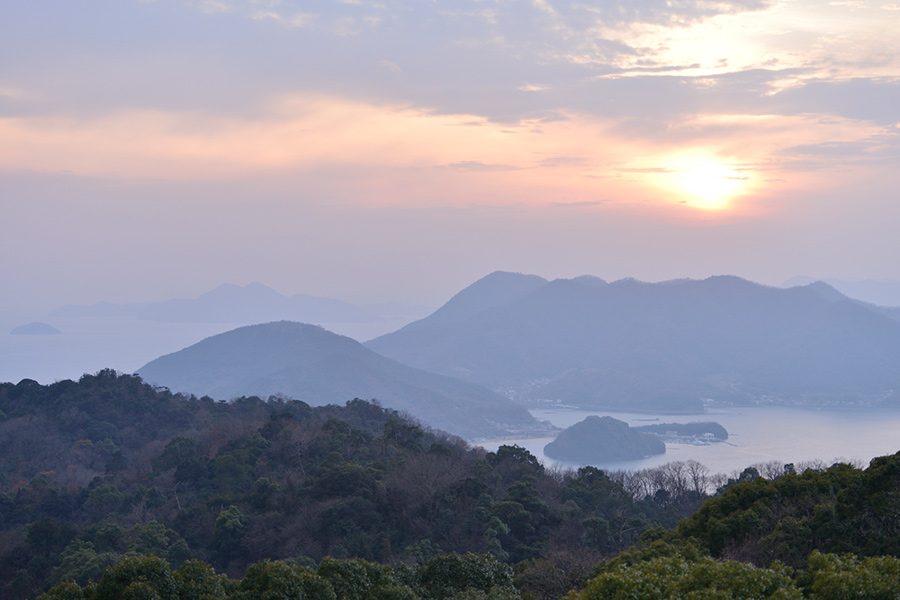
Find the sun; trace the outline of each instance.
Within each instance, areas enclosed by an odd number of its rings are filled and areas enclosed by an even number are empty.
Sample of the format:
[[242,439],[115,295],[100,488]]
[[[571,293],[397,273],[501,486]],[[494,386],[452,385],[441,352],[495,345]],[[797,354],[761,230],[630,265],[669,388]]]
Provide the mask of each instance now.
[[677,185],[682,193],[687,197],[686,201],[688,205],[705,210],[723,210],[729,206],[731,198],[738,193],[745,178],[735,168],[721,164],[708,163],[689,166],[679,170],[679,180]]

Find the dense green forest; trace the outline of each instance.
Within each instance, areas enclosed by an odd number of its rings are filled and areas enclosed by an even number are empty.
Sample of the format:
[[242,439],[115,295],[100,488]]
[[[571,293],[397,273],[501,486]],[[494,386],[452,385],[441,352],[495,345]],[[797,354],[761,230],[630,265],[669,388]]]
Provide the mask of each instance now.
[[440,553],[482,553],[508,564],[534,564],[533,569],[551,569],[566,583],[583,578],[595,563],[633,544],[643,532],[660,525],[669,527],[698,508],[705,495],[687,488],[638,499],[601,471],[588,467],[572,473],[549,472],[524,448],[503,446],[495,454],[467,446],[462,440],[425,428],[373,402],[352,399],[343,406],[312,407],[302,402],[278,398],[242,398],[230,403],[178,395],[146,385],[137,377],[105,371],[44,387],[32,381],[0,385],[0,540],[0,596],[25,599],[69,578],[83,585],[124,557],[153,553],[175,567],[190,559],[200,559],[230,577],[241,577],[249,565],[268,559],[316,564],[325,557],[358,558],[387,564],[422,563]]
[[61,599],[346,598],[549,600],[576,593],[578,598],[668,598],[697,589],[696,598],[896,598],[900,581],[900,455],[876,459],[866,470],[842,464],[796,472],[789,466],[762,478],[752,467],[728,481],[715,482],[699,465],[678,463],[637,474],[607,474],[591,467],[573,471],[547,470],[523,448],[505,445],[492,454],[365,400],[320,407],[282,398],[242,398],[229,404],[146,386],[138,377],[103,371],[75,382],[0,384],[0,597]]

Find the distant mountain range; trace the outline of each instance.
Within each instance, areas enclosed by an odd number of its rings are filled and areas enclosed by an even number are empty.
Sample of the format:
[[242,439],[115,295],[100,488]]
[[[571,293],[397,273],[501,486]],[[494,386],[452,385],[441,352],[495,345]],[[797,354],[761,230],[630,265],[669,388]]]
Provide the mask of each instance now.
[[[822,283],[833,289],[832,295],[844,296],[874,311],[889,317],[894,320],[900,322],[900,282],[871,280],[858,281],[852,282],[834,279],[817,280],[807,277],[795,277],[782,285],[783,288],[798,287]],[[819,290],[825,290],[821,286]]]
[[786,289],[763,286],[732,276],[650,283],[627,279],[610,283],[594,277],[549,281],[535,276],[495,272],[460,292],[432,315],[365,344],[369,349],[417,368],[464,379],[498,391],[524,404],[557,403],[595,408],[683,412],[701,410],[704,400],[734,403],[777,403],[810,406],[875,406],[897,402],[900,389],[900,323],[870,306],[851,300],[824,282]]
[[387,407],[407,412],[433,427],[470,439],[536,430],[541,428],[525,409],[506,398],[474,384],[415,369],[379,355],[350,338],[334,334],[316,326],[291,322],[276,322],[240,328],[208,338],[183,350],[159,358],[140,368],[137,373],[147,382],[179,391],[226,400],[245,395],[269,396],[281,394],[313,405],[342,404],[354,398],[376,399]]
[[260,283],[252,283],[245,286],[224,284],[194,299],[174,299],[151,303],[114,304],[103,302],[91,305],[68,305],[52,311],[50,315],[64,317],[105,316],[130,316],[145,320],[165,322],[202,323],[255,323],[279,320],[292,320],[317,323],[355,323],[376,321],[383,318],[359,307],[336,299],[300,294],[288,297]]
[[824,278],[820,279],[804,276],[798,276],[790,279],[781,286],[785,288],[808,285],[817,281],[822,281],[848,297],[882,307],[900,307],[900,280],[846,280],[834,278]]

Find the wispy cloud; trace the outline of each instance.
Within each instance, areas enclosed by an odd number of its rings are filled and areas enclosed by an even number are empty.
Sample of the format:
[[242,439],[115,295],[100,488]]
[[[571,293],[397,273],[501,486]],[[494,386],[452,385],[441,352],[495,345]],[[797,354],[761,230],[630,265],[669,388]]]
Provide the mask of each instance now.
[[[566,188],[576,204],[597,197],[599,181],[625,186],[604,198],[667,185],[685,156],[731,164],[790,164],[790,160],[851,160],[841,149],[866,148],[863,157],[889,156],[894,143],[880,135],[881,128],[897,125],[900,100],[900,13],[887,4],[696,0],[635,0],[587,4],[548,0],[530,3],[483,1],[412,3],[396,0],[310,3],[297,0],[189,0],[116,5],[109,18],[116,29],[92,20],[84,38],[66,38],[64,29],[41,31],[41,37],[58,41],[2,76],[0,91],[4,136],[19,143],[2,145],[0,168],[66,169],[103,176],[216,177],[275,169],[303,172],[328,168],[439,173],[492,194],[514,179],[532,186],[532,194]],[[23,30],[3,42],[23,55],[35,33]],[[26,101],[18,90],[28,90],[42,101]]]
[[603,199],[605,200],[589,200],[573,202],[551,202],[550,206],[561,208],[579,208],[600,206],[608,203],[611,201]]
[[271,20],[290,28],[300,28],[311,27],[317,22],[317,15],[309,13],[295,13],[286,15],[270,10],[268,11],[259,11],[253,14],[251,18],[258,21],[265,20]]
[[234,3],[223,0],[196,0],[193,4],[201,11],[208,14],[231,12],[235,11],[237,7]]
[[498,164],[488,164],[478,161],[463,161],[445,165],[441,165],[439,168],[461,171],[476,172],[497,172],[518,170],[521,168],[510,165]]

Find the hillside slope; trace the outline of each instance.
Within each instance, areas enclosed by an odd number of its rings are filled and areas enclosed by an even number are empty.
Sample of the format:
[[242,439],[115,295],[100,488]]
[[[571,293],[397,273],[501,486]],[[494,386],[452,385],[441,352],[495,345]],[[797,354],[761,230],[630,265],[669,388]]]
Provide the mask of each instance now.
[[278,322],[239,328],[204,340],[181,351],[158,358],[137,371],[146,381],[179,391],[225,399],[246,395],[268,396],[281,394],[313,405],[340,404],[354,398],[376,399],[388,407],[407,412],[434,427],[468,438],[505,434],[511,431],[526,430],[538,426],[530,414],[507,399],[476,385],[412,368],[376,354],[350,338],[334,334],[316,326],[291,322]]

